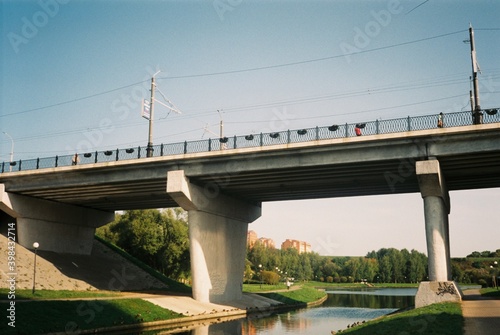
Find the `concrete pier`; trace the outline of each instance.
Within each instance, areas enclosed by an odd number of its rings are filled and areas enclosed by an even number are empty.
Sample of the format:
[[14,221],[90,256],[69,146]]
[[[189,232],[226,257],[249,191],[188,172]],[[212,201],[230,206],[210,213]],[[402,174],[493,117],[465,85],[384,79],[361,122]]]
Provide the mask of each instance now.
[[451,281],[451,266],[448,216],[450,212],[450,200],[448,191],[440,167],[438,160],[432,159],[433,160],[421,161],[416,162],[416,172],[421,194],[423,199],[428,258],[428,263],[429,281],[420,284],[416,297],[416,308],[437,302],[446,301],[454,301],[461,300],[461,293],[456,284]]
[[114,212],[107,212],[24,196],[6,192],[3,184],[0,184],[0,210],[17,220],[17,237],[18,243],[31,250],[34,242],[38,242],[40,250],[52,251],[62,253],[83,254],[87,255],[91,253],[95,229],[114,220]]
[[167,177],[167,193],[182,207],[188,212],[191,264],[193,298],[198,301],[216,303],[233,301],[242,299],[242,289],[246,252],[246,243],[248,224],[261,216],[261,204],[250,204],[214,191],[206,189],[190,183],[182,170],[177,171],[169,171]]

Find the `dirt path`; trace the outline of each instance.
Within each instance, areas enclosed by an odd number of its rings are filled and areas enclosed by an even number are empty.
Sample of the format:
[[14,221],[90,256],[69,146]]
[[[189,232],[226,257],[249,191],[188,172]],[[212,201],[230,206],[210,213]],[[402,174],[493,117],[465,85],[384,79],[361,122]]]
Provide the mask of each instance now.
[[479,290],[466,290],[464,293],[464,298],[461,304],[462,306],[462,310],[465,321],[464,331],[464,335],[498,335],[500,331],[500,300],[482,297],[479,292]]

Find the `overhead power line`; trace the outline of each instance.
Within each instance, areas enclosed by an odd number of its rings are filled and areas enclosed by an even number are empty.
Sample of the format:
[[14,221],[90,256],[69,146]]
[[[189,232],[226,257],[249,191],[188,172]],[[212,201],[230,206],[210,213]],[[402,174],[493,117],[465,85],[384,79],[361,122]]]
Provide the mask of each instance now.
[[131,84],[117,88],[94,94],[86,96],[65,101],[45,106],[26,110],[17,112],[9,113],[1,115],[0,114],[0,118],[3,117],[14,115],[22,114],[49,108],[55,107],[72,103],[84,100],[103,95],[107,94],[127,88],[133,86],[134,86],[145,82],[149,80],[146,80],[142,81]]
[[[319,58],[300,61],[266,66],[235,70],[196,74],[192,74],[166,77],[159,77],[156,79],[168,80],[215,76],[242,73],[256,71],[286,67],[312,63],[341,58],[348,55],[350,56],[385,50],[441,38],[462,33],[467,32],[467,29],[452,32],[401,43],[364,50],[347,54],[340,54]],[[149,81],[149,79],[138,82],[82,97],[44,106],[16,112],[0,115],[0,118],[9,116],[22,114],[50,108],[64,105],[88,99],[118,91],[127,88]],[[492,31],[498,31],[500,28],[480,28],[475,30]]]
[[434,36],[411,41],[375,48],[365,50],[361,50],[357,52],[353,52],[348,54],[341,54],[319,58],[288,63],[271,65],[267,66],[236,70],[216,72],[209,73],[185,75],[166,77],[160,77],[156,79],[183,79],[190,78],[214,76],[240,73],[249,72],[272,69],[293,66],[341,58],[349,55],[349,56],[368,53],[383,50],[389,49],[412,44],[419,43],[425,41],[436,39],[461,33],[467,32],[467,29]]

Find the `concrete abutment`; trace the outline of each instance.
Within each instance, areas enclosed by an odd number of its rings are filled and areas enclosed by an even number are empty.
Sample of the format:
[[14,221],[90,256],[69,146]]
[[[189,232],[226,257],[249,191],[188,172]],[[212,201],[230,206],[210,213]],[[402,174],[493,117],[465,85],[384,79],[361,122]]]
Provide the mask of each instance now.
[[40,250],[52,251],[60,253],[82,254],[87,255],[91,253],[95,229],[114,220],[114,212],[107,212],[91,209],[9,193],[5,191],[4,185],[0,183],[0,210],[12,218],[16,219],[17,232],[16,237],[18,243],[27,248],[32,249],[34,242],[38,242]]
[[190,183],[182,170],[168,172],[167,181],[167,193],[184,209],[188,211],[193,297],[196,301],[218,303],[238,300],[242,299],[242,288],[246,254],[246,244],[248,225],[261,215],[261,204],[251,204],[223,194],[210,192],[206,189]]

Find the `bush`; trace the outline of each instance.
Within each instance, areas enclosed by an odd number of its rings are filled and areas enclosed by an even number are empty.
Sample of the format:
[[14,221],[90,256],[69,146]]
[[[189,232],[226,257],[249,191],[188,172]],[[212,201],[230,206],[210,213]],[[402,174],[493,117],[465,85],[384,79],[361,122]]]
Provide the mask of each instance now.
[[262,271],[262,280],[267,284],[274,285],[278,284],[279,280],[279,276],[277,273],[270,271]]
[[482,286],[480,287],[486,288],[488,286],[486,280],[482,279],[479,279],[477,283],[480,285]]
[[326,280],[328,283],[332,283],[333,281],[333,277],[332,276],[328,276],[326,279]]

